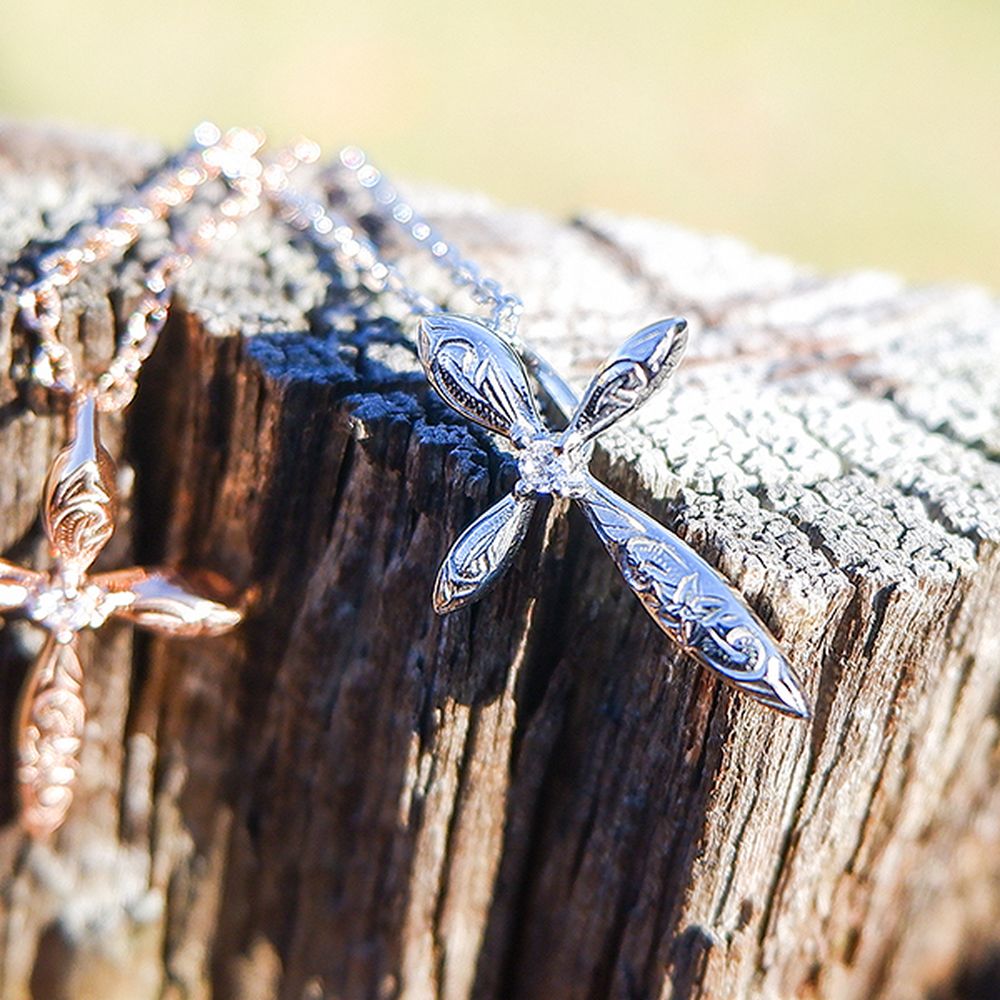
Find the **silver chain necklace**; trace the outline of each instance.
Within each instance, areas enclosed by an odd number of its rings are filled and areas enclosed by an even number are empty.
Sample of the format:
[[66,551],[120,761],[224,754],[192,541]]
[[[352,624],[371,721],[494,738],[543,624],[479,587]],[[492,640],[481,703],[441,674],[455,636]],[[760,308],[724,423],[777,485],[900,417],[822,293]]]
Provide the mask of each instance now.
[[[687,342],[686,321],[669,319],[649,325],[629,338],[601,367],[580,398],[542,357],[519,338],[517,328],[523,304],[467,259],[406,201],[357,147],[344,148],[333,173],[355,219],[349,219],[291,185],[287,170],[297,162],[316,160],[318,148],[304,140],[264,170],[264,190],[285,220],[333,256],[340,268],[373,294],[394,296],[403,306],[402,324],[411,334],[428,381],[447,404],[468,419],[506,438],[512,444],[520,477],[512,492],[474,521],[452,546],[438,572],[433,599],[437,613],[450,613],[478,599],[505,572],[522,541],[539,497],[549,496],[558,503],[577,502],[626,581],[660,629],[690,656],[763,704],[794,717],[809,717],[808,705],[791,668],[766,627],[722,576],[677,536],[589,474],[594,438],[642,405],[676,370]],[[454,287],[468,290],[484,316],[453,315],[408,284],[364,231],[358,219],[367,213],[394,227],[447,273]],[[566,422],[563,430],[553,431],[543,422],[528,375],[532,375]]]
[[[98,415],[123,410],[133,398],[138,376],[166,320],[172,291],[178,278],[208,245],[229,236],[238,222],[261,203],[260,163],[255,155],[263,139],[242,129],[222,134],[212,125],[199,126],[193,145],[179,161],[156,173],[133,197],[40,261],[40,276],[19,295],[19,323],[36,338],[37,348],[31,370],[32,382],[69,401],[68,442],[50,466],[40,512],[54,566],[45,573],[0,560],[0,612],[20,612],[47,630],[48,637],[29,672],[22,695],[16,735],[22,826],[34,837],[48,837],[60,827],[71,804],[84,730],[83,670],[76,637],[82,629],[97,629],[110,618],[119,618],[167,636],[217,635],[239,624],[242,613],[200,594],[171,569],[138,567],[91,574],[90,568],[115,531],[117,492],[115,463],[100,441]],[[150,223],[190,200],[198,188],[221,175],[231,192],[185,242],[147,268],[142,295],[124,325],[111,361],[96,378],[83,375],[59,334],[64,289],[94,262],[122,256]]]

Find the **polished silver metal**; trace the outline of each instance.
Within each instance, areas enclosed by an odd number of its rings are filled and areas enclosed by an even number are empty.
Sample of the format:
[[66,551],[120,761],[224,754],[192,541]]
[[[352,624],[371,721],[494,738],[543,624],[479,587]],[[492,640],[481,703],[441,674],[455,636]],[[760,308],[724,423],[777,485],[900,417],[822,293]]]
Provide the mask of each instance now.
[[513,337],[524,305],[519,297],[506,291],[496,279],[483,275],[478,265],[466,257],[402,196],[398,190],[358,147],[348,146],[341,151],[339,161],[355,178],[358,185],[368,191],[379,214],[395,222],[413,242],[426,249],[447,273],[456,287],[469,289],[474,302],[490,307],[489,325],[497,334]]
[[[396,226],[447,273],[456,288],[471,288],[473,300],[489,309],[488,317],[454,315],[410,286],[359,225],[289,185],[282,163],[265,172],[265,187],[286,220],[333,254],[339,266],[372,292],[395,294],[416,326],[416,344],[427,379],[446,402],[465,417],[510,440],[520,475],[513,492],[485,512],[457,539],[441,565],[434,589],[434,609],[443,614],[463,608],[483,595],[501,577],[522,542],[539,496],[578,502],[628,584],[658,626],[686,652],[727,681],[770,708],[801,719],[809,716],[809,707],[790,666],[765,626],[720,574],[679,538],[595,479],[588,470],[595,438],[647,400],[677,368],[688,340],[685,320],[674,318],[654,323],[632,336],[604,363],[580,399],[545,359],[518,337],[521,301],[482,273],[407,203],[359,148],[342,150],[334,176],[351,178],[368,203],[353,210],[358,217],[370,211]],[[550,431],[542,421],[529,375],[567,423],[562,431]]]
[[[323,251],[330,254],[345,276],[354,275],[364,289],[375,295],[390,295],[403,305],[401,321],[442,312],[442,306],[412,286],[395,266],[365,233],[361,226],[290,183],[289,173],[302,163],[313,163],[319,158],[319,146],[302,138],[272,159],[264,170],[264,191],[282,219],[291,227],[307,235]],[[369,192],[374,192],[380,206],[391,205],[391,220],[407,227],[406,232],[431,254],[437,264],[446,269],[456,289],[471,286],[472,300],[489,306],[495,334],[513,347],[548,399],[565,417],[576,407],[575,392],[548,362],[515,334],[522,308],[520,299],[504,291],[495,279],[483,277],[476,266],[465,259],[407,204],[402,202],[380,172],[360,172],[359,165],[364,163],[364,154],[354,146],[342,151],[339,162],[353,174],[359,173]]]
[[709,564],[677,537],[594,478],[588,468],[594,438],[640,406],[675,370],[686,345],[688,327],[683,319],[668,319],[640,330],[609,358],[591,381],[564,431],[551,432],[543,423],[530,388],[528,374],[516,352],[487,326],[468,317],[442,314],[421,318],[418,330],[420,358],[431,384],[448,404],[469,419],[507,438],[512,443],[520,477],[511,493],[474,522],[454,544],[441,565],[434,588],[434,609],[444,615],[479,599],[507,568],[524,536],[538,495],[578,502],[628,584],[659,627],[684,650],[725,679],[768,706],[794,716],[808,717],[808,707],[791,669],[761,621]]

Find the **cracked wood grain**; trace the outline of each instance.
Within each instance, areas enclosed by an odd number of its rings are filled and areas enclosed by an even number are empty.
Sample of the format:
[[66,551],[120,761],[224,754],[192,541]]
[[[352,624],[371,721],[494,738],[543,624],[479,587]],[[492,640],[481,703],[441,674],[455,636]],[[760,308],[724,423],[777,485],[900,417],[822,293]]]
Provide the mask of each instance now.
[[[85,685],[91,712],[79,799],[54,849],[24,842],[6,805],[0,841],[0,996],[7,998],[584,998],[958,998],[995,975],[1000,911],[1000,778],[997,749],[1000,684],[1000,302],[978,289],[910,289],[890,275],[821,276],[733,241],[597,213],[568,224],[443,191],[424,200],[464,250],[526,298],[523,333],[580,385],[623,335],[660,316],[683,311],[693,324],[690,354],[668,390],[604,440],[594,471],[678,533],[733,581],[783,641],[816,709],[807,726],[763,711],[668,649],[579,516],[536,520],[508,576],[483,603],[442,620],[429,609],[435,567],[459,529],[512,485],[511,460],[434,398],[390,323],[370,320],[338,337],[343,305],[308,250],[265,217],[185,276],[181,304],[144,376],[123,440],[135,469],[133,555],[212,567],[254,593],[254,605],[241,635],[210,643],[134,642],[126,629],[94,638]],[[0,132],[0,252],[7,281],[0,316],[0,440],[9,468],[0,485],[4,554],[42,555],[31,530],[46,464],[59,444],[56,421],[27,407],[11,375],[23,353],[10,284],[34,253],[149,166],[157,151],[133,142],[6,126]],[[135,262],[95,272],[77,291],[68,321],[96,358],[110,343],[110,284],[136,287]],[[6,719],[34,637],[14,624],[0,632]],[[143,239],[139,255],[156,254],[163,230]],[[0,757],[0,777],[10,788],[11,760]]]

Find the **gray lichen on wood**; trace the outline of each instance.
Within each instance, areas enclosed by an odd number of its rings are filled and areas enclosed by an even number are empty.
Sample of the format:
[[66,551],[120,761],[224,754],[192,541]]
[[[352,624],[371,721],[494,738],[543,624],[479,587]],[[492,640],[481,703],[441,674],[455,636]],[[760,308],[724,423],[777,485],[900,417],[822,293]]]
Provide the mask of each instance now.
[[[594,213],[569,224],[438,191],[426,196],[443,230],[527,300],[523,332],[580,386],[618,341],[651,319],[682,312],[693,324],[692,348],[673,386],[605,440],[596,468],[619,490],[666,523],[729,576],[781,638],[816,707],[809,725],[781,718],[734,694],[666,646],[579,516],[535,524],[507,579],[480,606],[438,620],[429,605],[435,567],[459,529],[511,485],[511,462],[428,393],[412,356],[379,321],[333,336],[343,319],[312,254],[269,219],[255,219],[236,242],[194,268],[130,416],[129,453],[136,467],[135,554],[209,566],[257,594],[241,637],[194,644],[136,643],[125,629],[95,641],[86,693],[92,709],[80,799],[55,849],[25,846],[10,816],[2,838],[2,996],[127,997],[912,997],[947,988],[959,970],[1000,944],[1000,810],[996,707],[1000,686],[1000,303],[977,289],[911,289],[889,275],[820,276],[725,239]],[[7,126],[0,137],[0,247],[8,266],[31,240],[51,238],[140,174],[155,150]],[[5,377],[0,537],[7,548],[29,536],[45,466],[59,441],[53,418],[29,413]],[[137,264],[96,273],[77,294],[88,353],[110,343],[110,283],[135,287]],[[21,346],[8,285],[0,327],[0,371],[11,371]],[[15,664],[27,630],[7,629],[1,652]],[[3,683],[8,705],[20,675],[12,667]],[[162,230],[139,248],[153,254]]]

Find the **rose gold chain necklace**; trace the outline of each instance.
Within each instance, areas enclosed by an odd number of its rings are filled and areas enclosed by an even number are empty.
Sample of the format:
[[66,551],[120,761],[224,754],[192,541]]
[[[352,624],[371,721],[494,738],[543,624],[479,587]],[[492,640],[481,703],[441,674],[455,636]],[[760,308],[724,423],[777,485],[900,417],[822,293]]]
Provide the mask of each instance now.
[[[196,129],[192,146],[94,225],[41,260],[39,277],[19,295],[19,322],[37,341],[30,379],[51,393],[68,399],[68,441],[50,466],[40,510],[53,568],[39,572],[0,559],[0,612],[21,612],[49,633],[29,673],[21,698],[16,737],[22,825],[33,837],[46,837],[59,829],[71,804],[84,728],[83,672],[76,637],[82,629],[97,629],[109,618],[123,619],[169,637],[218,635],[238,625],[243,614],[196,592],[177,573],[166,568],[137,567],[101,573],[88,571],[114,533],[117,502],[115,463],[100,442],[98,414],[122,411],[132,400],[141,368],[153,349],[166,320],[173,287],[198,253],[227,236],[261,202],[261,166],[256,156],[263,137],[238,128],[224,134],[207,122]],[[186,240],[148,267],[140,300],[124,322],[113,357],[100,373],[90,378],[82,372],[60,334],[64,291],[90,264],[123,256],[149,224],[189,201],[200,187],[221,176],[229,193]]]

